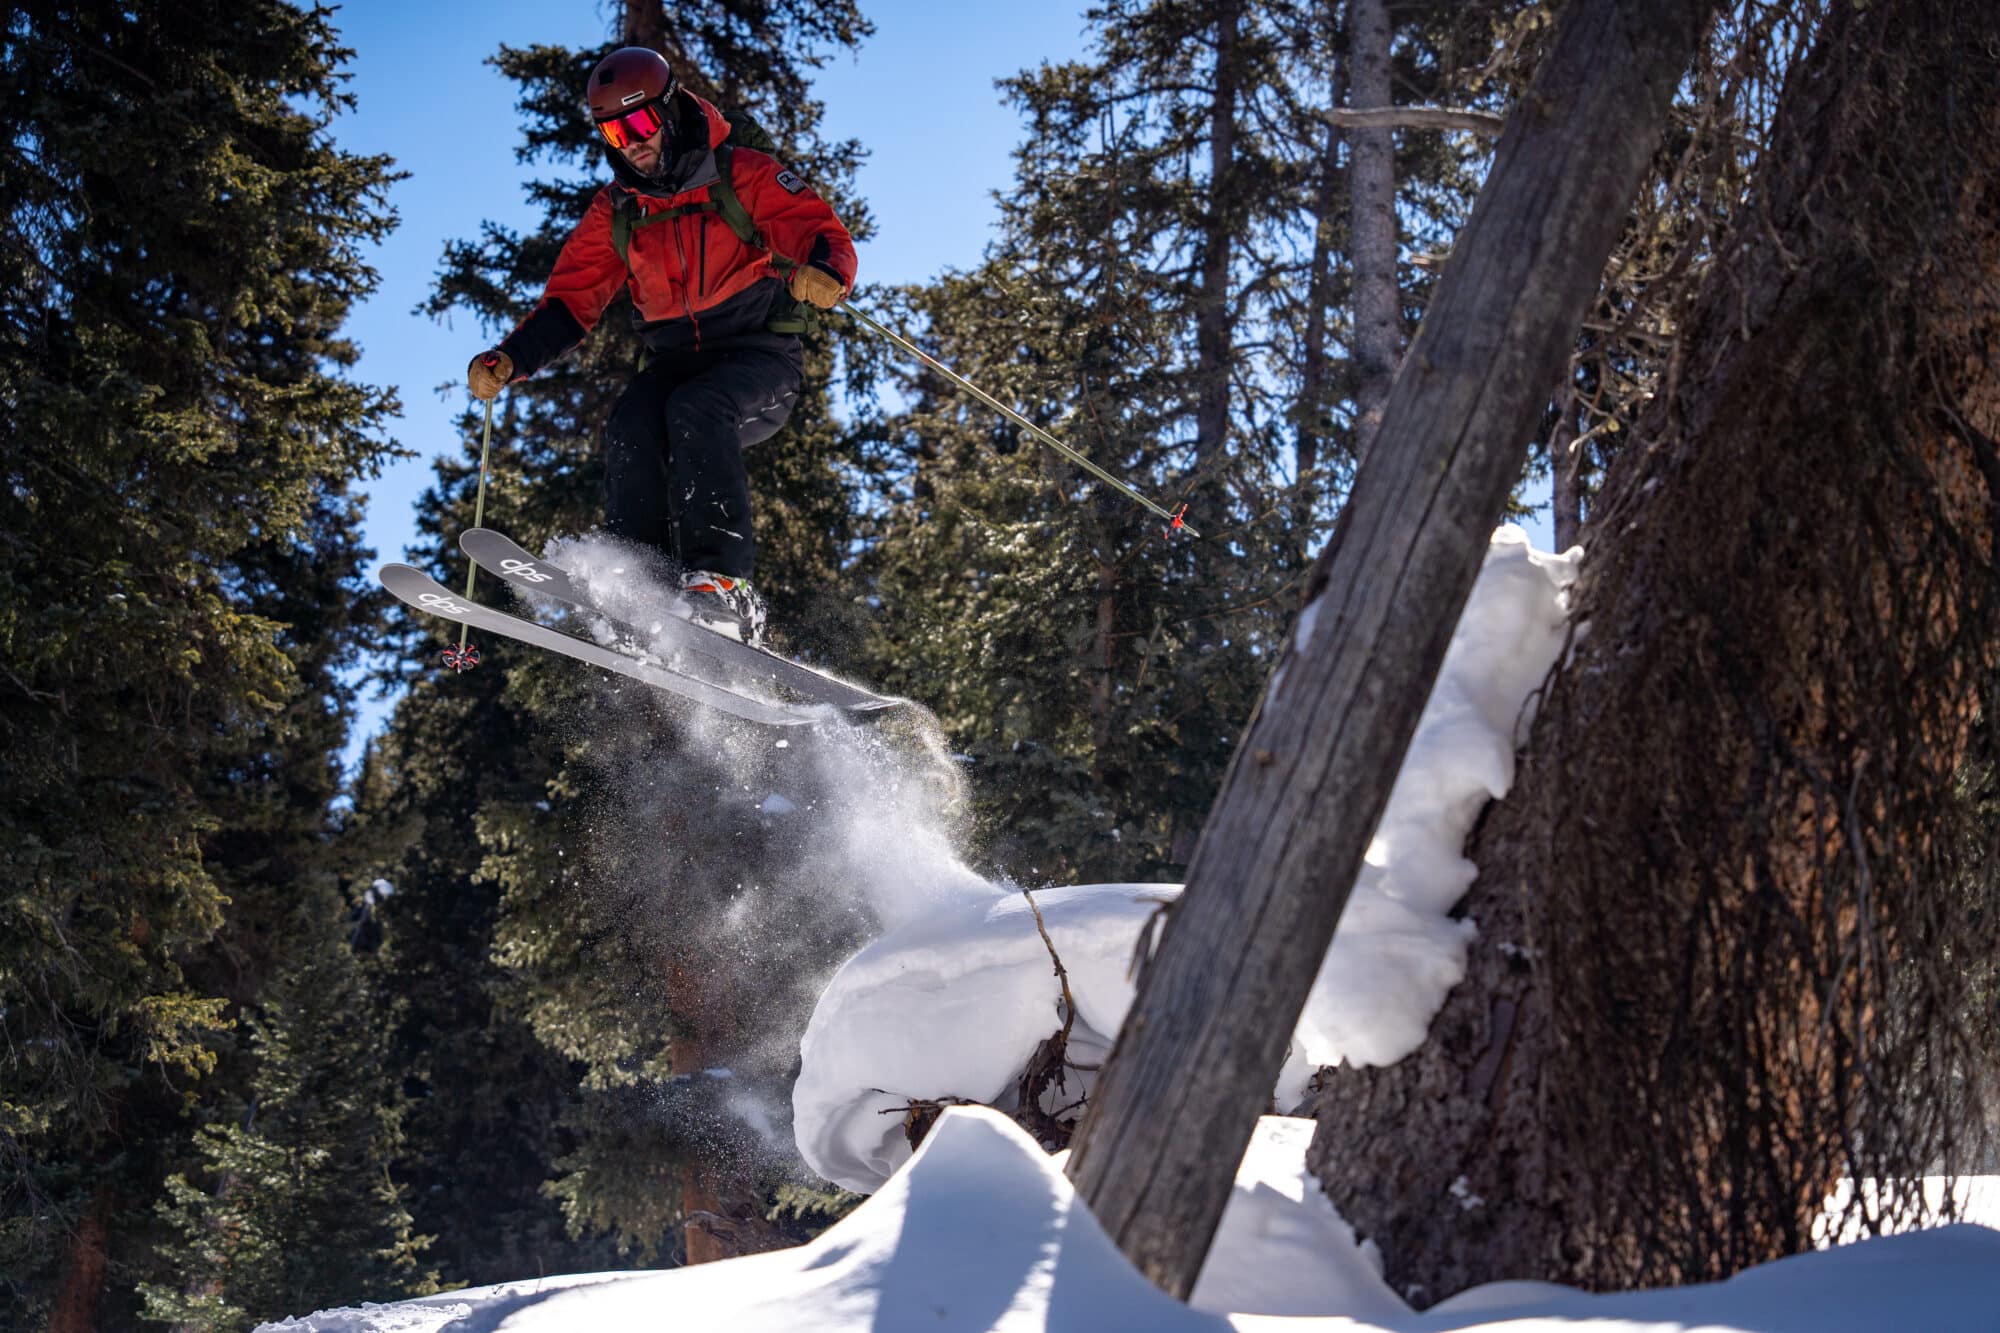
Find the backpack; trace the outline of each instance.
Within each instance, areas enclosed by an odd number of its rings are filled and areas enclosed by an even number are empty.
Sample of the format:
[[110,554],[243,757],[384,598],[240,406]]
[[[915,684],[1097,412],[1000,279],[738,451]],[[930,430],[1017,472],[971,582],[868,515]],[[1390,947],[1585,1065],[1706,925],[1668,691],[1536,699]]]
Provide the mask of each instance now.
[[[776,141],[746,112],[733,110],[722,113],[731,128],[730,137],[714,149],[718,177],[708,188],[708,198],[704,202],[679,205],[649,213],[642,212],[633,193],[620,192],[615,199],[611,221],[611,243],[630,273],[629,246],[633,230],[693,213],[714,213],[747,246],[765,253],[773,267],[788,284],[790,273],[801,265],[773,251],[764,241],[731,182],[732,149],[738,145],[776,157]],[[776,305],[766,326],[772,333],[802,334],[818,328],[818,308],[792,297]]]

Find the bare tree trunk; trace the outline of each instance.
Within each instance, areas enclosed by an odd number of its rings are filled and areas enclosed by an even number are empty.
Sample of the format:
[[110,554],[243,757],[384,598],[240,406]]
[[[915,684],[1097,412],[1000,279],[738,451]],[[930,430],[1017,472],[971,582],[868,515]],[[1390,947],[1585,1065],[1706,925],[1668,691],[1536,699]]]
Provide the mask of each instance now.
[[[1356,371],[1356,456],[1365,458],[1378,432],[1395,371],[1401,343],[1401,305],[1397,274],[1398,234],[1395,203],[1393,130],[1385,126],[1349,128],[1350,246],[1353,264],[1353,343]],[[1392,34],[1385,0],[1348,0],[1348,25],[1351,104],[1359,110],[1391,106],[1390,58]]]
[[[690,1266],[780,1247],[788,1242],[762,1217],[761,1196],[748,1182],[735,1178],[716,1163],[689,1159],[680,1163],[681,1211],[685,1259]],[[675,1067],[682,1075],[697,1075],[717,1054],[711,1047],[735,1028],[728,995],[716,993],[715,982],[688,960],[669,965],[669,1005],[674,1012],[687,1018],[688,1030],[676,1035],[673,1045]],[[730,104],[738,100],[690,62],[667,21],[665,6],[658,0],[621,0],[620,38],[625,44],[650,48],[664,53],[677,78],[704,97]]]
[[676,48],[672,42],[664,6],[660,0],[621,0],[620,39],[626,45],[641,46],[664,52]]
[[96,1192],[71,1240],[48,1328],[49,1333],[91,1333],[100,1327],[100,1314],[106,1281],[109,1221],[113,1210],[113,1193],[107,1185]]
[[1110,747],[1115,696],[1115,645],[1117,578],[1118,568],[1112,553],[1101,545],[1097,561],[1097,592],[1095,604],[1092,646],[1092,681],[1091,700],[1093,743],[1093,775],[1103,779],[1103,759]]
[[1564,551],[1575,545],[1581,534],[1581,498],[1580,475],[1583,451],[1578,442],[1577,410],[1566,383],[1558,392],[1559,416],[1549,444],[1550,465],[1552,474],[1554,546],[1557,551]]
[[[681,1211],[686,1264],[695,1265],[778,1248],[794,1243],[764,1218],[762,1192],[751,1182],[717,1162],[690,1158],[680,1163]],[[736,1028],[726,987],[678,961],[669,965],[668,988],[670,1009],[685,1019],[685,1028],[673,1037],[673,1060],[677,1077],[701,1077],[703,1071],[725,1058]]]
[[[1314,515],[1320,490],[1316,475],[1321,462],[1322,431],[1328,385],[1327,321],[1333,295],[1333,258],[1340,178],[1338,159],[1343,131],[1329,125],[1326,147],[1318,162],[1314,207],[1315,237],[1311,261],[1295,456],[1297,484],[1293,502],[1292,525],[1301,559],[1310,551]],[[1331,81],[1331,95],[1337,101],[1344,94],[1345,62],[1337,58]],[[1334,5],[1328,0],[1324,18],[1331,27]]]
[[1592,294],[1710,7],[1704,0],[1634,9],[1620,0],[1579,0],[1565,8],[1550,52],[1498,147],[1494,166],[1384,413],[1383,448],[1370,451],[1333,539],[1317,562],[1303,615],[1231,765],[1178,900],[1075,1142],[1068,1173],[1123,1252],[1156,1283],[1183,1300],[1193,1285],[1257,1116],[1267,1107],[1290,1033],[1328,943],[1502,506],[1525,458],[1525,444]]
[[1235,166],[1238,32],[1241,19],[1241,0],[1223,0],[1215,14],[1215,85],[1210,114],[1210,160],[1207,213],[1202,244],[1200,296],[1196,311],[1196,464],[1205,484],[1216,485],[1227,451],[1231,393],[1230,376],[1232,345],[1229,294],[1234,224],[1242,212],[1235,199]]
[[1954,976],[1992,953],[1952,912],[1953,783],[1996,663],[1995,521],[2000,385],[2000,9],[1977,0],[1835,7],[1812,55],[1794,67],[1756,189],[1688,321],[1681,375],[1626,446],[1591,523],[1593,555],[1574,594],[1591,630],[1549,687],[1512,794],[1489,812],[1470,850],[1482,873],[1462,909],[1480,925],[1467,970],[1418,1053],[1390,1068],[1337,1070],[1323,1095],[1310,1162],[1342,1214],[1382,1247],[1391,1283],[1420,1304],[1494,1278],[1537,1278],[1601,1287],[1708,1281],[1806,1247],[1825,1194],[1841,1174],[1909,1179],[1953,1144]]

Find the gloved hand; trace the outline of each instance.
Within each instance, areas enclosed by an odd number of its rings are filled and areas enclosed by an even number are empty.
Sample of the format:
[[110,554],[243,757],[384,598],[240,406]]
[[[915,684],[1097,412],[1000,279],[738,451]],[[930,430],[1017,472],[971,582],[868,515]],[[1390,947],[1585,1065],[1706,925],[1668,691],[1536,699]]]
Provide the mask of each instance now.
[[829,268],[814,261],[800,266],[792,271],[788,284],[789,293],[795,298],[829,310],[836,306],[846,295],[846,283]]
[[474,397],[482,401],[494,398],[513,376],[513,364],[508,354],[496,348],[480,353],[473,358],[468,368],[468,385]]

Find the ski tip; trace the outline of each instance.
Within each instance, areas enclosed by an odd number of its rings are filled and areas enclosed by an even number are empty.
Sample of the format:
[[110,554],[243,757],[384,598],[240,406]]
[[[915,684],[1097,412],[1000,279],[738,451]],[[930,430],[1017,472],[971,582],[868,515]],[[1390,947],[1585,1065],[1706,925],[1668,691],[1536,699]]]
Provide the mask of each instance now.
[[872,723],[882,718],[900,713],[912,706],[912,701],[902,697],[885,697],[874,701],[836,707],[836,713],[843,720],[860,723]]

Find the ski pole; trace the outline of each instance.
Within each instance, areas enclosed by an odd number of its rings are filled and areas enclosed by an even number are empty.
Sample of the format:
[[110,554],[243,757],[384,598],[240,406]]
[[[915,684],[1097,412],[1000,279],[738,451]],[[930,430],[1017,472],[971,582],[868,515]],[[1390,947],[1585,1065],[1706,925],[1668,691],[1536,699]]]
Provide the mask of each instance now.
[[1116,477],[1046,430],[1036,425],[1020,413],[925,352],[917,345],[848,303],[835,307],[906,351],[1021,427],[1036,439],[1160,517],[1169,520],[1169,531],[1184,530],[1192,537],[1200,537],[1199,533],[1184,521],[1185,503],[1176,511],[1170,512],[1135,488]]
[[[493,408],[493,400],[489,397],[485,402],[479,481],[475,509],[475,528],[483,527],[483,504],[488,474]],[[442,655],[445,665],[455,671],[463,672],[479,665],[479,654],[476,645],[468,645],[469,626],[462,623],[460,639],[455,650],[448,646]],[[468,556],[468,573],[464,598],[470,602],[474,588],[477,566]]]

